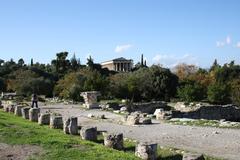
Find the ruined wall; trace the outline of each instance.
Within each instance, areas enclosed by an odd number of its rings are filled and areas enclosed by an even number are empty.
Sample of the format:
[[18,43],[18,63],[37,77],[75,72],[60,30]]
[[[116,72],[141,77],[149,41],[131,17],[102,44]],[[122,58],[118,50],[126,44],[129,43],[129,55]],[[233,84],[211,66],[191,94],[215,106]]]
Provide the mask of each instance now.
[[224,119],[230,121],[240,121],[240,108],[234,105],[222,105],[224,106],[218,105],[212,106],[208,105],[210,106],[202,106],[194,110],[186,112],[176,111],[174,112],[173,117],[184,118],[200,119],[217,120]]

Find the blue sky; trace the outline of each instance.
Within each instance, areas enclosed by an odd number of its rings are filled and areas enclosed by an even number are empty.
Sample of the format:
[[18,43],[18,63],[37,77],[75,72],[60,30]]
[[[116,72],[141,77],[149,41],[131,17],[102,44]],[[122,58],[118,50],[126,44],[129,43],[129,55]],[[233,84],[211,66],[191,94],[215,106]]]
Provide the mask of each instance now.
[[29,0],[0,0],[0,58],[6,60],[24,58],[25,62],[30,64],[30,59],[44,63],[49,63],[54,58],[56,53],[63,51],[68,51],[71,57],[74,52],[81,60],[84,64],[87,56],[91,54],[95,62],[100,62],[119,57],[131,58],[136,62],[140,60],[141,53],[143,53],[149,65],[156,63],[160,63],[167,67],[171,67],[182,62],[198,65],[202,67],[209,67],[215,58],[222,64],[235,60],[236,63],[240,63],[240,0],[117,0]]

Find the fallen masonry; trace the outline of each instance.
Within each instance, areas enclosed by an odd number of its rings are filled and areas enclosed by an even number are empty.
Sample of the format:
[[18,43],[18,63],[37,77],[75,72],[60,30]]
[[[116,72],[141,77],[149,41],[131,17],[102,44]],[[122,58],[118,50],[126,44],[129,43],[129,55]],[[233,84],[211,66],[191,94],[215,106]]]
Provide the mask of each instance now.
[[82,127],[80,131],[80,135],[82,139],[92,141],[96,141],[97,139],[97,127],[93,127],[85,126],[86,127]]
[[103,133],[104,139],[104,145],[107,147],[119,150],[122,150],[124,148],[123,143],[123,134],[121,133]]

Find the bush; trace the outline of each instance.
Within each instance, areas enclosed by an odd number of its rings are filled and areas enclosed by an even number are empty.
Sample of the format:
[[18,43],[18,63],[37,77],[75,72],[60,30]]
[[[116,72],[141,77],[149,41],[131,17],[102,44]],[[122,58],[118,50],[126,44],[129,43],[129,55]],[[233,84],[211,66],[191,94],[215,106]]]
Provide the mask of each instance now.
[[215,83],[211,85],[208,88],[208,89],[207,93],[209,102],[217,104],[226,104],[231,102],[230,99],[229,88],[226,84],[220,83]]
[[183,86],[178,88],[177,90],[177,94],[182,101],[190,102],[195,101],[199,101],[203,99],[204,97],[204,90],[202,86],[196,83],[192,84],[187,84]]
[[232,81],[231,84],[231,99],[233,103],[234,104],[240,106],[240,79],[236,79]]

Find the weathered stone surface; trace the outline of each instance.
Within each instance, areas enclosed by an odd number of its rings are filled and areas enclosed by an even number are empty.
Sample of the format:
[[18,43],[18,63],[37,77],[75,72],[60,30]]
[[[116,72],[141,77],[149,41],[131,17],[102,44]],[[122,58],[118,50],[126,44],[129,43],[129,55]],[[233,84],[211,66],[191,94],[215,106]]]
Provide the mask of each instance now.
[[186,153],[185,153],[183,156],[182,160],[205,160],[204,156],[201,154]]
[[29,119],[29,113],[30,107],[25,107],[21,109],[22,113],[22,117],[25,119]]
[[16,108],[15,109],[14,114],[17,116],[22,116],[22,112],[21,109],[25,106],[18,105],[14,107]]
[[81,95],[84,99],[85,104],[83,105],[87,108],[90,109],[94,108],[98,108],[99,106],[99,104],[97,102],[97,96],[100,96],[101,95],[100,92],[96,91],[90,91],[86,92],[82,92]]
[[8,112],[10,113],[14,113],[15,109],[15,106],[13,105],[9,105],[8,108]]
[[104,139],[104,145],[110,148],[116,149],[118,150],[122,150],[124,148],[123,143],[123,134],[121,133],[117,134],[115,133],[111,134],[107,133],[103,133]]
[[40,111],[40,109],[38,108],[31,108],[29,111],[29,120],[33,122],[38,122],[38,118]]
[[82,127],[80,131],[80,135],[82,139],[86,140],[95,141],[97,140],[97,127]]
[[142,120],[142,124],[152,124],[152,122],[151,118],[143,118]]
[[49,125],[50,123],[50,114],[48,113],[41,113],[38,118],[38,124],[43,125]]
[[140,119],[139,115],[129,115],[127,118],[126,124],[129,125],[135,125],[139,124]]
[[3,109],[5,113],[6,112],[9,112],[9,106],[8,105],[4,105]]
[[156,114],[156,119],[159,120],[168,120],[172,118],[172,111],[161,111],[163,112],[158,112],[157,116]]
[[138,157],[139,157],[144,160],[156,160],[157,156],[157,144],[150,144],[144,143],[140,143],[136,145],[135,155]]
[[51,115],[50,118],[50,128],[55,129],[63,129],[63,120],[62,116],[57,116]]
[[78,134],[78,128],[77,121],[78,121],[77,117],[69,117],[71,118],[67,118],[64,122],[64,126],[63,129],[65,134],[69,134],[76,135]]

